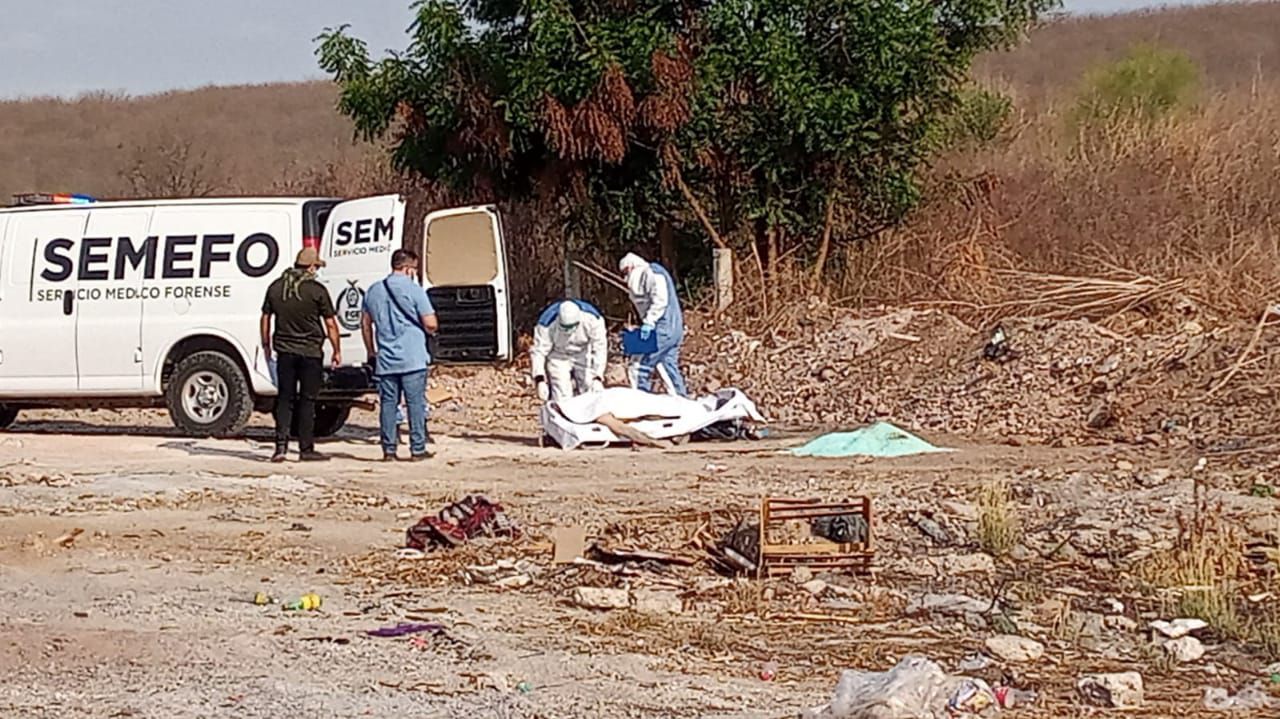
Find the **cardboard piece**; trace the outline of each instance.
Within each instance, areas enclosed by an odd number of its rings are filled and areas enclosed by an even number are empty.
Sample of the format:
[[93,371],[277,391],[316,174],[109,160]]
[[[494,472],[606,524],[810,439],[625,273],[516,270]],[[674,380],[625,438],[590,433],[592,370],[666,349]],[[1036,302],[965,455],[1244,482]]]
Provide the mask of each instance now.
[[583,555],[586,544],[586,527],[579,525],[564,527],[556,527],[552,529],[552,540],[554,545],[553,554],[553,563],[558,565],[565,564],[570,564]]

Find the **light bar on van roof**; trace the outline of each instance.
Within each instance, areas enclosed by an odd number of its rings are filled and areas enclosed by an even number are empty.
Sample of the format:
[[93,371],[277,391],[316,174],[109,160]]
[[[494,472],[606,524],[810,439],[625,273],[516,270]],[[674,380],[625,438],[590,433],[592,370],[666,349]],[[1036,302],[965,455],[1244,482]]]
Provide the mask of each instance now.
[[95,198],[82,194],[42,193],[21,193],[13,195],[14,205],[19,206],[54,204],[90,204],[96,202]]

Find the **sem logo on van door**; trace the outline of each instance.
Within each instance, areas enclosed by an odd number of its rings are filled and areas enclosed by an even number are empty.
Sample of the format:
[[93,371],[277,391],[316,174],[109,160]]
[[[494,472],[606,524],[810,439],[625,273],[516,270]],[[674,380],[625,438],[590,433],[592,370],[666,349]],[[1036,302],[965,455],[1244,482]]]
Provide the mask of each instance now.
[[353,255],[387,253],[393,250],[394,229],[395,219],[391,218],[367,218],[342,221],[336,226],[332,251],[329,256],[336,258]]
[[353,332],[361,328],[364,292],[358,285],[358,280],[348,280],[348,287],[343,290],[338,297],[336,311],[338,322],[343,328]]

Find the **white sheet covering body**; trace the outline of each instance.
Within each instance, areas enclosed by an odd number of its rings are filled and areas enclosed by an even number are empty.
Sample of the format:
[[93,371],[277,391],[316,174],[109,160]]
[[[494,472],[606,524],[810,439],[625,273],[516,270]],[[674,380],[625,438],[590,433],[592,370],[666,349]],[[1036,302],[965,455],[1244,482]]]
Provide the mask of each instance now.
[[617,437],[612,431],[593,420],[608,413],[655,439],[666,439],[692,433],[718,422],[745,419],[762,423],[766,421],[753,402],[737,389],[723,389],[714,394],[693,400],[671,395],[651,393],[629,388],[618,387],[546,403],[541,409],[540,418],[544,433],[565,449],[574,449],[585,444],[602,445],[627,441]]

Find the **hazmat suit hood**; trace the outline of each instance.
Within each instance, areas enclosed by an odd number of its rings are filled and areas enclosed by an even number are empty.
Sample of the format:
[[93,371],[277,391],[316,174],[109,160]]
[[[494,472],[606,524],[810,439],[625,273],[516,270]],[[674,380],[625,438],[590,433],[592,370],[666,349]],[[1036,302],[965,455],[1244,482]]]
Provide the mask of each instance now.
[[629,291],[633,295],[643,294],[646,273],[642,270],[647,269],[649,265],[644,259],[633,253],[628,253],[619,261],[619,269],[624,273]]

